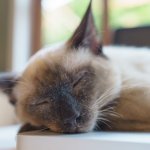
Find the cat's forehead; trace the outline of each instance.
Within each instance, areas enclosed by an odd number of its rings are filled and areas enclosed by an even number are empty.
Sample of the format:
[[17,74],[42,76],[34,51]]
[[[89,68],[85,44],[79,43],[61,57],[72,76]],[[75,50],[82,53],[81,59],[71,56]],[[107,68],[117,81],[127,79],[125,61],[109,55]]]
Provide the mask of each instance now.
[[[42,50],[34,56],[31,59],[22,75],[20,79],[21,80],[21,84],[17,85],[14,91],[20,91],[21,92],[16,92],[18,98],[21,97],[26,97],[26,96],[36,92],[38,87],[40,90],[40,88],[44,89],[46,87],[50,85],[54,86],[59,83],[70,82],[72,81],[70,81],[74,76],[74,75],[83,70],[86,70],[90,72],[94,72],[93,71],[90,64],[93,59],[92,57],[93,57],[91,53],[84,49],[80,49],[80,51],[74,50],[65,49],[64,47],[59,47],[58,49],[54,50],[48,50],[44,52],[41,52],[45,50]],[[24,83],[26,84],[22,84],[22,82]]]
[[33,76],[40,74],[44,75],[44,72],[47,71],[50,73],[55,72],[59,72],[57,71],[64,73],[65,71],[70,73],[76,71],[81,70],[81,68],[87,68],[88,64],[89,66],[90,64],[93,59],[93,55],[86,49],[82,49],[78,50],[74,49],[67,49],[64,45],[57,47],[52,47],[45,49],[40,50],[39,52],[32,57],[23,73],[23,77],[32,79],[32,75]]

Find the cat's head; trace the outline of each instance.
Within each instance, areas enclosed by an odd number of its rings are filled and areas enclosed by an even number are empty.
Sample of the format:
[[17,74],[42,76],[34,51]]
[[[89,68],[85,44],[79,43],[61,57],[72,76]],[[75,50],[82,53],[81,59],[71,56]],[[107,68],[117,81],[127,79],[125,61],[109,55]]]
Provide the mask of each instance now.
[[38,126],[43,125],[56,132],[86,132],[92,130],[104,115],[103,108],[118,96],[120,83],[119,77],[116,69],[110,60],[103,53],[101,44],[98,40],[91,10],[91,4],[90,4],[79,26],[69,40],[63,44],[55,47],[51,47],[40,51],[32,57],[23,73],[19,75],[19,77],[13,80],[2,80],[9,82],[2,88],[7,87],[11,89],[7,93],[12,97],[11,101],[15,104],[17,114],[23,122]]

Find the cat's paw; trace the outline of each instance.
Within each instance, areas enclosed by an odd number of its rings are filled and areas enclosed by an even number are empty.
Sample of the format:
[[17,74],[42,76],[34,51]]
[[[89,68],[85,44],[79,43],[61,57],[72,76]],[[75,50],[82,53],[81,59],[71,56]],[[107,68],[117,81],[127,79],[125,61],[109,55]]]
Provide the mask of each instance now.
[[27,123],[23,125],[22,125],[19,131],[17,132],[20,133],[29,131],[42,130],[46,128],[43,126],[34,126],[28,123]]

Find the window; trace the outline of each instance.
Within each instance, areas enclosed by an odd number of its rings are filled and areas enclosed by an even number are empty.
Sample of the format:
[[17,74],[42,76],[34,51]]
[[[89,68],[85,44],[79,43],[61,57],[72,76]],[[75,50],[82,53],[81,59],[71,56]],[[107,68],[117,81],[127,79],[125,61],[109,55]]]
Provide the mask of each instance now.
[[[82,17],[89,3],[89,1],[73,0],[43,0],[41,1],[42,5],[42,44],[45,45],[63,40],[68,39],[71,34],[75,29],[81,20]],[[94,2],[93,0],[93,7],[94,15],[96,22],[97,27],[100,31],[100,26],[101,22],[100,17],[102,13],[100,7],[101,7],[101,3],[99,0],[95,0]]]
[[145,26],[150,25],[150,21],[149,17],[150,11],[150,1],[148,0],[111,0],[110,3],[109,7],[110,9],[110,24],[112,28],[119,28],[130,27]]

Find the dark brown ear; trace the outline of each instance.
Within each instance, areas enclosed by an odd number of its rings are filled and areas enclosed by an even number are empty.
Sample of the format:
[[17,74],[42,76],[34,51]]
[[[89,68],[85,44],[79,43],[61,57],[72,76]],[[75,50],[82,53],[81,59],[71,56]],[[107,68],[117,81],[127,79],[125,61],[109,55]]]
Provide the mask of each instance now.
[[16,85],[17,81],[17,75],[13,73],[0,73],[0,90],[1,90],[10,97],[10,102],[13,104],[15,104],[15,100],[12,94],[12,90],[15,85]]
[[68,42],[69,47],[73,48],[77,48],[78,49],[79,47],[83,47],[88,48],[95,54],[101,54],[102,52],[102,46],[100,42],[98,41],[97,37],[97,33],[96,28],[94,22],[93,16],[91,8],[91,0],[90,3],[84,16],[80,24],[73,34],[72,36]]

